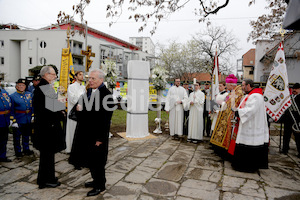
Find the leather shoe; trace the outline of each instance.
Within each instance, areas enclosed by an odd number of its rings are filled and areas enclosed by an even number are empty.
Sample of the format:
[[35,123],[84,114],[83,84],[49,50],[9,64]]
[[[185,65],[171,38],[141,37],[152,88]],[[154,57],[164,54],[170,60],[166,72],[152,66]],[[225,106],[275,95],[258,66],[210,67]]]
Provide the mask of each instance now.
[[86,182],[85,185],[86,188],[92,187],[90,188],[94,187],[94,182],[92,181],[88,182]]
[[0,158],[0,162],[12,162],[12,160],[11,160],[6,157],[4,158]]
[[59,182],[55,182],[57,183],[47,183],[39,185],[39,189],[48,188],[55,188],[61,185],[61,183]]
[[87,195],[88,196],[95,196],[99,194],[105,194],[103,193],[107,190],[103,189],[95,189],[94,187],[94,189],[88,192]]

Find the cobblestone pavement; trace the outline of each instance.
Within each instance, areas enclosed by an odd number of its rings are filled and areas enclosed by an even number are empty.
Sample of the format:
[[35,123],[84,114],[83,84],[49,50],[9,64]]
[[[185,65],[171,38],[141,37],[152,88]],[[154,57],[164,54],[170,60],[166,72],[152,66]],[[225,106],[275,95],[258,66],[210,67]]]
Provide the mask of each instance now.
[[272,136],[269,151],[269,169],[260,170],[256,173],[243,173],[232,170],[230,162],[220,159],[209,146],[209,138],[205,138],[202,143],[196,144],[173,140],[166,134],[158,134],[156,139],[128,141],[120,137],[112,137],[110,141],[108,161],[106,166],[107,190],[104,194],[93,197],[86,197],[86,194],[90,189],[84,187],[84,182],[92,180],[88,169],[76,170],[67,162],[69,154],[57,153],[55,158],[56,164],[56,175],[63,184],[56,188],[38,189],[36,182],[39,159],[38,151],[34,150],[35,156],[25,156],[19,159],[14,157],[11,134],[8,144],[8,157],[14,161],[10,163],[0,163],[0,199],[5,200],[22,199],[20,200],[35,199],[42,200],[51,199],[70,200],[87,199],[158,200],[166,199],[171,200],[194,200],[199,199],[210,200],[225,200],[234,199],[238,200],[284,199],[300,199],[300,159],[296,157],[296,149],[294,141],[291,141],[291,149],[288,155],[279,154],[279,136]]

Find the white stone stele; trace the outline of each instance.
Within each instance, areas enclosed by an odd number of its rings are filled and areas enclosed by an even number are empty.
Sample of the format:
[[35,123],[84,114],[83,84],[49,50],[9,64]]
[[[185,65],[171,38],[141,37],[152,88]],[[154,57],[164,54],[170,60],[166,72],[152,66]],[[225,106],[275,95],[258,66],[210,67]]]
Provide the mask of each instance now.
[[127,112],[126,133],[126,137],[131,138],[141,138],[149,136],[148,121],[148,116],[149,94],[149,86],[150,66],[149,62],[136,60],[132,60],[128,62],[128,75],[127,98]]

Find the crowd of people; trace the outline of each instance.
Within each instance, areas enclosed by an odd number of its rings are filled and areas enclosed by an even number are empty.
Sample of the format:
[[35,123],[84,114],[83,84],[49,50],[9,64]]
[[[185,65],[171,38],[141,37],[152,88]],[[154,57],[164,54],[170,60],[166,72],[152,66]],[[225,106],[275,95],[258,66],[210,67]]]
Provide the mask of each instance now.
[[[25,79],[19,79],[16,83],[16,92],[10,95],[0,87],[0,162],[12,162],[6,155],[6,151],[9,129],[12,128],[15,156],[19,158],[25,155],[29,156],[34,154],[29,145],[30,135],[34,147],[40,152],[40,159],[37,183],[40,189],[58,187],[60,183],[55,175],[55,153],[63,150],[70,155],[69,161],[78,171],[83,167],[89,168],[93,181],[85,183],[85,186],[93,188],[86,196],[94,196],[104,192],[106,180],[105,172],[108,150],[109,132],[114,103],[111,93],[104,84],[105,75],[101,69],[91,69],[88,76],[87,87],[83,85],[84,72],[80,71],[75,73],[75,82],[68,86],[68,100],[66,113],[66,103],[59,100],[58,95],[53,86],[54,81],[58,78],[56,72],[52,66],[44,66],[41,70],[39,75],[34,77],[33,84],[27,88]],[[188,142],[197,143],[201,142],[204,136],[210,137],[210,141],[216,153],[223,157],[232,161],[232,167],[238,171],[253,172],[262,168],[268,168],[269,126],[264,103],[263,92],[262,88],[255,88],[253,80],[245,79],[240,86],[232,73],[226,78],[226,82],[219,82],[219,94],[212,98],[209,83],[205,83],[202,91],[200,82],[194,82],[193,87],[186,83],[181,86],[181,80],[176,78],[173,85],[169,90],[166,98],[165,109],[169,116],[169,128],[172,139],[177,140],[185,137]],[[291,128],[291,118],[300,106],[300,84],[296,83],[293,87],[291,97],[294,104],[286,112],[281,120],[285,124],[282,153],[288,153],[291,134],[296,131]],[[300,153],[300,135],[294,133],[298,151]],[[299,122],[299,115],[295,115],[297,121]]]
[[[239,171],[248,172],[254,172],[260,169],[268,168],[268,158],[269,130],[270,120],[267,116],[262,88],[255,88],[253,80],[247,79],[243,80],[241,85],[237,84],[238,80],[232,73],[226,78],[226,82],[220,82],[219,87],[219,93],[213,99],[210,92],[210,84],[205,82],[203,91],[201,88],[201,84],[197,82],[193,84],[193,93],[187,83],[180,85],[181,80],[177,77],[174,81],[174,85],[169,89],[166,99],[165,109],[169,116],[169,126],[172,139],[177,140],[186,138],[188,142],[200,143],[204,136],[210,137],[210,142],[214,151],[223,158],[231,161],[234,169]],[[285,123],[282,152],[286,154],[289,148],[289,144],[292,132],[296,132],[291,128],[294,122],[291,118],[291,112],[296,113],[295,106],[291,106],[282,117],[281,121]],[[293,87],[293,93],[291,97],[295,105],[300,106],[300,84],[296,83]],[[299,134],[294,134],[298,151],[300,156],[300,146]],[[296,122],[300,121],[298,112]]]

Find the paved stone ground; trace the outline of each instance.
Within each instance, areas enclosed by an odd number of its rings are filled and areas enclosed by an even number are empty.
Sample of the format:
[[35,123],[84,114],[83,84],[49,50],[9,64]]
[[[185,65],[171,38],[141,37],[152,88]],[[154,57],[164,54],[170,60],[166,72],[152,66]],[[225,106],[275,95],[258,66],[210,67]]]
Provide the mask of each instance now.
[[51,199],[70,200],[87,199],[158,200],[194,200],[198,199],[209,200],[235,200],[288,199],[292,200],[300,199],[300,159],[296,157],[296,149],[294,141],[291,141],[291,149],[288,155],[279,154],[279,136],[272,136],[269,153],[269,169],[261,170],[256,173],[242,173],[233,170],[230,163],[221,159],[210,147],[208,137],[202,143],[196,144],[173,140],[166,134],[160,134],[156,139],[133,141],[128,141],[119,137],[112,137],[110,141],[108,161],[106,166],[107,190],[105,194],[94,197],[86,197],[86,194],[90,189],[84,187],[84,182],[92,180],[88,169],[76,170],[68,163],[68,154],[62,153],[56,153],[56,175],[63,184],[57,188],[38,189],[36,182],[39,159],[38,151],[35,150],[35,156],[25,156],[19,159],[14,157],[11,134],[8,145],[8,157],[14,161],[10,163],[0,163],[0,199],[5,200],[19,199],[21,200],[36,199],[40,200]]

